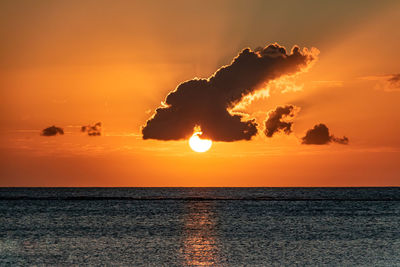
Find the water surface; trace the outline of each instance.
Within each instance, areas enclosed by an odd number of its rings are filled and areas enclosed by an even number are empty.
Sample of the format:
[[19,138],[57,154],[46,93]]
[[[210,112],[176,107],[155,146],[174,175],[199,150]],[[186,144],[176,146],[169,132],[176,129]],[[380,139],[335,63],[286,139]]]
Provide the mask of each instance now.
[[400,266],[400,188],[0,188],[0,265],[66,265],[86,265],[175,266],[278,266],[311,265],[334,266]]

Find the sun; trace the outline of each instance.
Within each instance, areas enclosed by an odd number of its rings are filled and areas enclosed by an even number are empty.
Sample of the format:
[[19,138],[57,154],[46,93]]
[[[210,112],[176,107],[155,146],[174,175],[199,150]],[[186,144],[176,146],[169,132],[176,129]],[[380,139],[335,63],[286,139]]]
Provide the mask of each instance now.
[[210,140],[204,139],[200,139],[199,135],[203,134],[201,133],[203,132],[195,132],[189,140],[189,144],[192,150],[196,152],[204,152],[208,151],[211,147],[212,145],[212,141]]

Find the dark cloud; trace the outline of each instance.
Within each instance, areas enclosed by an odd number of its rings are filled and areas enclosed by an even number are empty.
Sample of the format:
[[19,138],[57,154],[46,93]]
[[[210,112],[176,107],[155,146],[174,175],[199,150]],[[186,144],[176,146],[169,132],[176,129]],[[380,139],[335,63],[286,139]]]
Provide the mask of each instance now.
[[400,88],[400,73],[398,74],[394,74],[387,80],[393,87],[397,87]]
[[283,120],[292,117],[294,117],[295,113],[295,106],[291,105],[287,105],[285,106],[279,106],[274,110],[269,112],[268,117],[268,118],[265,122],[266,130],[265,128],[265,133],[267,137],[271,137],[276,133],[280,131],[282,131],[287,134],[290,134],[292,131],[292,126],[293,122],[288,122]]
[[302,139],[302,143],[305,144],[310,144],[321,145],[328,144],[331,142],[333,142],[341,144],[348,144],[349,140],[347,137],[339,138],[329,134],[329,130],[326,125],[322,124],[319,124],[314,126],[314,128],[307,131],[305,136]]
[[331,141],[337,143],[347,145],[349,143],[349,139],[345,136],[344,136],[341,138],[336,137],[332,136],[331,137]]
[[89,125],[83,126],[81,128],[81,132],[87,132],[89,136],[100,136],[101,134],[101,126],[102,126],[101,122],[99,122],[93,125]]
[[300,71],[316,58],[310,52],[294,47],[289,55],[283,47],[273,44],[263,48],[259,48],[254,51],[247,49],[242,50],[231,64],[220,68],[209,79],[194,79],[182,83],[173,91],[168,94],[163,107],[157,108],[155,114],[150,118],[142,129],[143,139],[173,140],[186,139],[192,135],[194,127],[199,126],[203,132],[202,137],[218,141],[250,140],[258,132],[256,120],[245,120],[241,114],[231,114],[228,110],[241,101],[243,97],[259,89],[264,83],[275,79],[283,75],[292,74]]
[[59,127],[57,127],[53,125],[53,126],[43,129],[41,135],[44,136],[54,136],[58,134],[63,135],[64,133],[63,129]]

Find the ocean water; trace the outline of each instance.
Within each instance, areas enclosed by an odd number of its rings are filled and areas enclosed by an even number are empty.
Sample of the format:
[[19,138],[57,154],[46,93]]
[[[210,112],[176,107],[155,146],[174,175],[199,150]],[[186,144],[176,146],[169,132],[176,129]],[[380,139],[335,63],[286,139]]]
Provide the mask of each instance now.
[[0,266],[35,265],[45,266],[98,265],[137,266],[400,266],[400,188],[0,188]]

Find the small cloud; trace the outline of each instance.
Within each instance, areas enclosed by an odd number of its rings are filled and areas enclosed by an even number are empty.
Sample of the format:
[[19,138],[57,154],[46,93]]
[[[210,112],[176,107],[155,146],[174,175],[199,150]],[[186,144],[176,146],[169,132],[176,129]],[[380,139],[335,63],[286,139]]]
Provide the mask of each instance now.
[[335,135],[330,135],[328,127],[324,124],[320,123],[322,124],[315,125],[314,128],[307,131],[305,136],[302,139],[302,144],[304,144],[311,145],[309,144],[320,145],[329,144],[330,142],[334,142],[340,144],[348,144],[349,140],[345,135],[342,139],[334,136]]
[[400,90],[400,73],[398,74],[394,74],[387,80],[389,83],[393,88],[398,88],[396,89]]
[[81,132],[85,132],[90,136],[100,136],[101,134],[101,129],[102,125],[101,122],[99,122],[93,125],[89,125],[83,126],[81,128]]
[[286,134],[290,134],[292,131],[292,126],[293,122],[284,121],[291,118],[293,118],[296,114],[296,107],[292,105],[287,105],[285,106],[279,106],[274,110],[269,112],[268,118],[265,122],[265,133],[267,137],[271,137],[276,133],[281,131],[285,133]]
[[366,76],[359,78],[363,80],[373,81],[377,81],[377,83],[374,89],[381,90],[388,92],[400,91],[400,73],[397,74],[378,75],[372,76]]
[[336,137],[332,136],[331,137],[331,141],[336,143],[341,144],[347,145],[349,143],[349,139],[345,136],[344,136],[341,138]]
[[41,135],[44,136],[54,136],[58,134],[61,135],[65,134],[64,133],[63,129],[59,127],[57,127],[53,125],[54,126],[51,126],[47,128],[43,129]]

